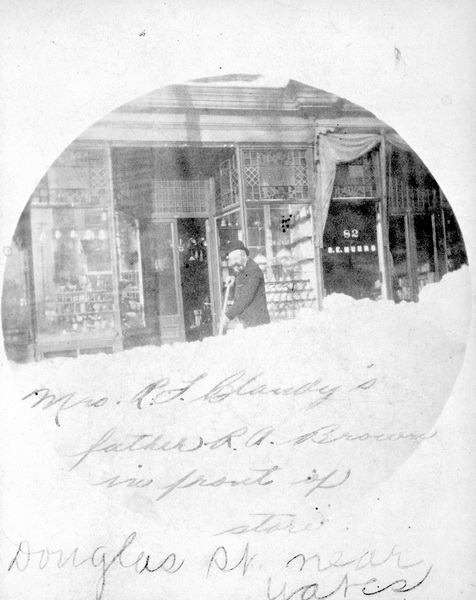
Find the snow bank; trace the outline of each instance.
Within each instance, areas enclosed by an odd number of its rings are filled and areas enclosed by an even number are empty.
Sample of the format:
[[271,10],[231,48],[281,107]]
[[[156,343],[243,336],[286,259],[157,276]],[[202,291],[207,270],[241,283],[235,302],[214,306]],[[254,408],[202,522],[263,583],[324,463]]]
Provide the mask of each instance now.
[[343,294],[332,294],[324,299],[324,308],[333,313],[345,311],[349,315],[353,314],[356,318],[365,313],[372,312],[377,320],[382,316],[390,326],[392,321],[401,325],[411,326],[412,321],[424,320],[429,322],[448,337],[451,342],[465,345],[471,317],[470,294],[470,280],[469,269],[466,265],[457,271],[451,272],[445,275],[440,282],[427,285],[420,291],[418,303],[406,303],[382,302],[374,303],[367,300],[356,300]]
[[380,383],[379,396],[394,404],[407,403],[407,413],[424,411],[433,418],[451,389],[462,359],[470,317],[469,270],[465,267],[456,272],[449,273],[437,284],[429,285],[422,291],[419,303],[376,302],[365,299],[358,301],[338,293],[325,298],[323,312],[305,310],[295,321],[285,321],[243,331],[235,331],[221,337],[207,338],[200,342],[136,348],[112,355],[85,355],[78,358],[57,358],[25,365],[11,364],[24,389],[41,386],[60,391],[75,388],[90,394],[105,393],[120,397],[133,393],[141,386],[166,375],[174,382],[206,373],[209,381],[222,379],[236,372],[258,375],[257,383],[285,387],[289,382],[312,381],[319,377],[325,385],[352,388],[367,379],[378,379]]
[[[202,452],[193,463],[193,455],[169,452],[141,458],[141,477],[167,476],[168,468],[197,469],[215,477],[225,460],[231,474],[269,465],[280,465],[282,479],[302,479],[302,470],[345,473],[350,468],[353,476],[346,484],[346,494],[331,499],[334,505],[365,493],[389,474],[413,452],[422,439],[435,436],[434,425],[450,393],[462,362],[470,313],[469,275],[466,267],[422,291],[420,303],[373,302],[333,294],[325,299],[324,311],[304,311],[296,320],[276,323],[190,343],[136,348],[111,355],[84,355],[78,358],[57,358],[24,365],[12,364],[18,392],[15,405],[23,433],[29,421],[31,431],[50,440],[56,451],[65,461],[87,443],[91,444],[112,427],[115,440],[142,433],[165,435],[167,440],[204,436],[205,440],[219,439],[229,431],[246,430],[249,436],[260,430],[273,431],[271,441],[251,448],[237,442],[237,448],[225,445],[214,453]],[[99,471],[104,479],[113,476],[120,462],[122,473],[135,473],[138,468],[134,453],[129,457],[112,453],[92,459],[74,471],[89,481],[97,480]],[[61,402],[44,401],[34,408],[37,397],[31,392],[45,387],[58,399],[73,393],[65,411]],[[276,488],[276,506],[282,497],[300,506],[299,486]],[[143,498],[136,495],[124,500],[132,511],[147,506],[155,514],[145,489]],[[107,404],[93,410],[83,408],[80,398],[107,399]],[[139,411],[134,399],[151,386]],[[59,409],[60,426],[53,420]],[[304,442],[292,442],[304,434]],[[29,401],[18,401],[29,394]]]
[[439,283],[426,286],[420,293],[418,307],[418,312],[421,316],[425,316],[447,335],[450,340],[462,344],[466,343],[471,316],[470,279],[469,268],[465,265],[459,270],[446,274]]

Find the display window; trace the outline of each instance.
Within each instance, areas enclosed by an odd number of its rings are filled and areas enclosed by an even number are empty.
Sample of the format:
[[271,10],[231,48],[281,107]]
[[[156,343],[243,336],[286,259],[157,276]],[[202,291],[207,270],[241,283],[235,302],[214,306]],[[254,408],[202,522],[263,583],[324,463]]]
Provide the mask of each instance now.
[[467,264],[468,260],[466,251],[463,240],[462,234],[455,216],[449,205],[445,201],[444,206],[441,210],[441,215],[438,223],[441,231],[440,238],[444,240],[443,248],[441,252],[443,260],[448,271],[452,271],[461,268],[462,265]]
[[437,275],[435,267],[435,253],[436,247],[434,237],[432,214],[419,214],[414,216],[414,226],[416,246],[416,262],[418,282],[418,288],[421,290],[426,284],[437,282]]
[[225,254],[227,248],[231,242],[238,240],[243,240],[243,235],[240,212],[238,210],[216,218],[215,222],[217,234],[218,246],[218,254],[221,267],[220,270],[220,283],[222,287],[229,273],[227,260]]
[[246,211],[248,244],[251,258],[257,263],[264,273],[268,307],[272,319],[293,318],[300,308],[313,306],[316,300],[316,281],[312,218],[309,204],[288,204],[272,205],[266,204],[258,207],[247,207]]
[[242,149],[242,155],[245,201],[287,200],[300,201],[309,200],[308,161],[308,153],[306,148],[262,148],[260,149]]
[[411,279],[409,268],[406,217],[403,215],[389,217],[389,224],[390,269],[393,300],[398,303],[403,300],[408,301],[412,300]]
[[151,222],[146,225],[142,234],[142,240],[144,253],[146,305],[146,310],[150,320],[156,317],[166,317],[177,316],[179,312],[178,287],[178,278],[175,267],[174,253],[173,222]]
[[2,301],[2,324],[7,356],[16,360],[26,359],[26,346],[31,343],[30,309],[31,310],[29,295],[29,253],[19,239],[14,238],[9,247],[10,253],[7,257],[4,274]]
[[115,216],[116,223],[116,244],[118,256],[119,284],[119,302],[122,332],[126,332],[143,328],[145,325],[141,257],[138,220],[119,211]]
[[104,209],[70,208],[48,208],[31,209],[32,246],[35,284],[35,296],[38,334],[57,336],[104,336],[107,331],[112,332],[116,327],[115,316],[116,308],[114,288],[114,276],[111,247],[111,225],[108,211]]
[[239,203],[239,181],[236,156],[234,154],[231,158],[221,162],[220,163],[215,174],[215,203],[216,211],[221,213]]

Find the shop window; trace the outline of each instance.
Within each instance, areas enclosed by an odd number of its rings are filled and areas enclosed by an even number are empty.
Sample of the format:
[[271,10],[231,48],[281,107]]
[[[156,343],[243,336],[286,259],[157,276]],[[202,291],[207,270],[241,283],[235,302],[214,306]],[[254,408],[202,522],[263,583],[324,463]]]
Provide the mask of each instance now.
[[31,197],[32,204],[37,205],[100,205],[109,203],[110,187],[108,168],[108,159],[107,150],[103,148],[93,149],[87,149],[69,148],[62,153],[48,171],[47,175],[41,180]]
[[144,292],[146,324],[152,334],[159,337],[161,342],[178,341],[183,339],[183,322],[180,289],[179,254],[179,241],[176,232],[176,225],[174,220],[155,222],[145,222],[141,230],[142,263],[144,282]]
[[218,237],[218,246],[219,258],[221,265],[221,286],[224,283],[228,274],[228,264],[225,255],[226,250],[231,242],[238,240],[239,239],[243,239],[240,212],[237,210],[233,212],[216,218],[215,220]]
[[115,302],[111,246],[111,231],[108,211],[99,209],[38,208],[31,211],[32,242],[38,333],[59,335],[59,340],[72,337],[104,335],[106,331],[115,329]]
[[28,287],[28,253],[20,240],[13,239],[9,247],[11,251],[7,258],[5,267],[2,300],[2,324],[7,356],[12,359],[19,360],[26,357],[26,346],[31,343],[30,320],[30,307]]
[[297,205],[290,204],[275,206],[266,205],[259,208],[247,208],[248,246],[251,258],[257,263],[264,273],[268,306],[272,319],[277,319],[294,317],[300,308],[313,306],[316,300],[316,280],[314,254],[312,219],[309,205]]
[[407,249],[406,233],[407,229],[405,216],[390,216],[389,221],[390,270],[393,300],[398,303],[403,300],[408,301],[412,300],[412,292]]
[[420,188],[409,188],[408,191],[410,206],[410,210],[414,213],[428,214],[434,210],[436,190],[428,188],[418,187]]
[[245,196],[246,201],[281,200],[300,201],[309,199],[307,153],[306,149],[258,149],[256,150],[242,150]]
[[161,316],[172,316],[178,314],[178,306],[176,274],[174,267],[174,246],[172,228],[172,223],[155,223],[156,238],[152,241],[154,247],[153,252],[156,277],[156,282],[155,291],[158,292],[157,314]]
[[210,195],[210,184],[208,180],[203,180],[196,179],[192,180],[155,180],[155,191],[153,199],[153,210],[156,216],[163,216],[164,214],[185,213],[202,213],[207,214],[208,210]]
[[397,216],[406,214],[408,210],[408,204],[409,200],[408,187],[406,183],[394,177],[389,177],[387,186],[388,200],[388,208],[389,214]]
[[432,218],[431,214],[414,215],[414,225],[416,248],[416,263],[418,283],[418,288],[421,289],[429,283],[434,283],[437,279],[435,265],[435,245]]
[[116,216],[116,235],[119,272],[119,303],[122,329],[124,333],[131,330],[139,329],[145,327],[144,314],[144,305],[141,260],[141,254],[139,238],[139,227],[138,220],[119,212]]
[[347,198],[373,198],[377,197],[378,166],[377,164],[378,152],[372,152],[351,162],[338,164],[336,170],[336,175],[332,197],[340,199]]
[[221,162],[218,167],[215,178],[215,208],[218,213],[222,212],[239,202],[239,196],[238,173],[236,162],[236,155],[229,159]]
[[443,258],[449,271],[456,270],[468,262],[467,255],[461,231],[456,218],[451,208],[445,198],[441,211],[441,217],[440,221],[441,235],[445,242],[446,248],[446,256]]

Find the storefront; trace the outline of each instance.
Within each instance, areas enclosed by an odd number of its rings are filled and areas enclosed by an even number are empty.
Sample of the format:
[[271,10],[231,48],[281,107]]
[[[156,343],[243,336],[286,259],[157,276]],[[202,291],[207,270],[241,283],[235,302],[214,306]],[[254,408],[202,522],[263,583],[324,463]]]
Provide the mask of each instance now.
[[[419,292],[425,285],[439,281],[446,272],[458,268],[467,260],[464,249],[459,254],[459,260],[452,264],[449,262],[451,255],[455,255],[457,246],[463,248],[461,233],[449,205],[435,182],[419,158],[411,152],[400,150],[396,147],[391,147],[387,155],[388,218],[390,271],[395,301],[417,301]],[[446,239],[445,224],[451,220],[449,228],[454,236],[452,240]]]
[[[386,139],[379,121],[348,103],[336,110],[336,97],[293,82],[285,89],[183,87],[163,90],[116,111],[92,127],[60,155],[34,191],[19,225],[7,269],[3,297],[3,325],[8,354],[14,359],[115,351],[139,345],[199,340],[217,333],[223,298],[223,283],[228,271],[224,250],[230,241],[241,238],[264,273],[271,320],[294,318],[301,308],[320,308],[323,295],[336,292],[358,297],[416,300],[419,287],[438,278],[465,256],[453,257],[447,247],[461,245],[452,214],[427,171],[406,150],[396,150]],[[334,142],[341,144],[340,154],[327,151]],[[367,135],[352,131],[366,122]],[[325,126],[316,127],[316,115],[320,115]]]
[[343,293],[358,299],[366,297],[376,299],[381,296],[380,268],[377,235],[377,220],[379,216],[381,194],[379,188],[378,166],[379,152],[373,151],[351,162],[338,165],[323,236],[323,274],[325,293]]

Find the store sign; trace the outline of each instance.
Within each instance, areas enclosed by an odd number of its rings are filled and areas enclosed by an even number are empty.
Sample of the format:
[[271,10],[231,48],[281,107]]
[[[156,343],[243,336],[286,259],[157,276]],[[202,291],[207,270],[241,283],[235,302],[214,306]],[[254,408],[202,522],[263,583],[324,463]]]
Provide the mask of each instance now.
[[328,254],[353,253],[372,252],[376,252],[376,247],[373,243],[372,245],[342,246],[330,246],[326,249]]

